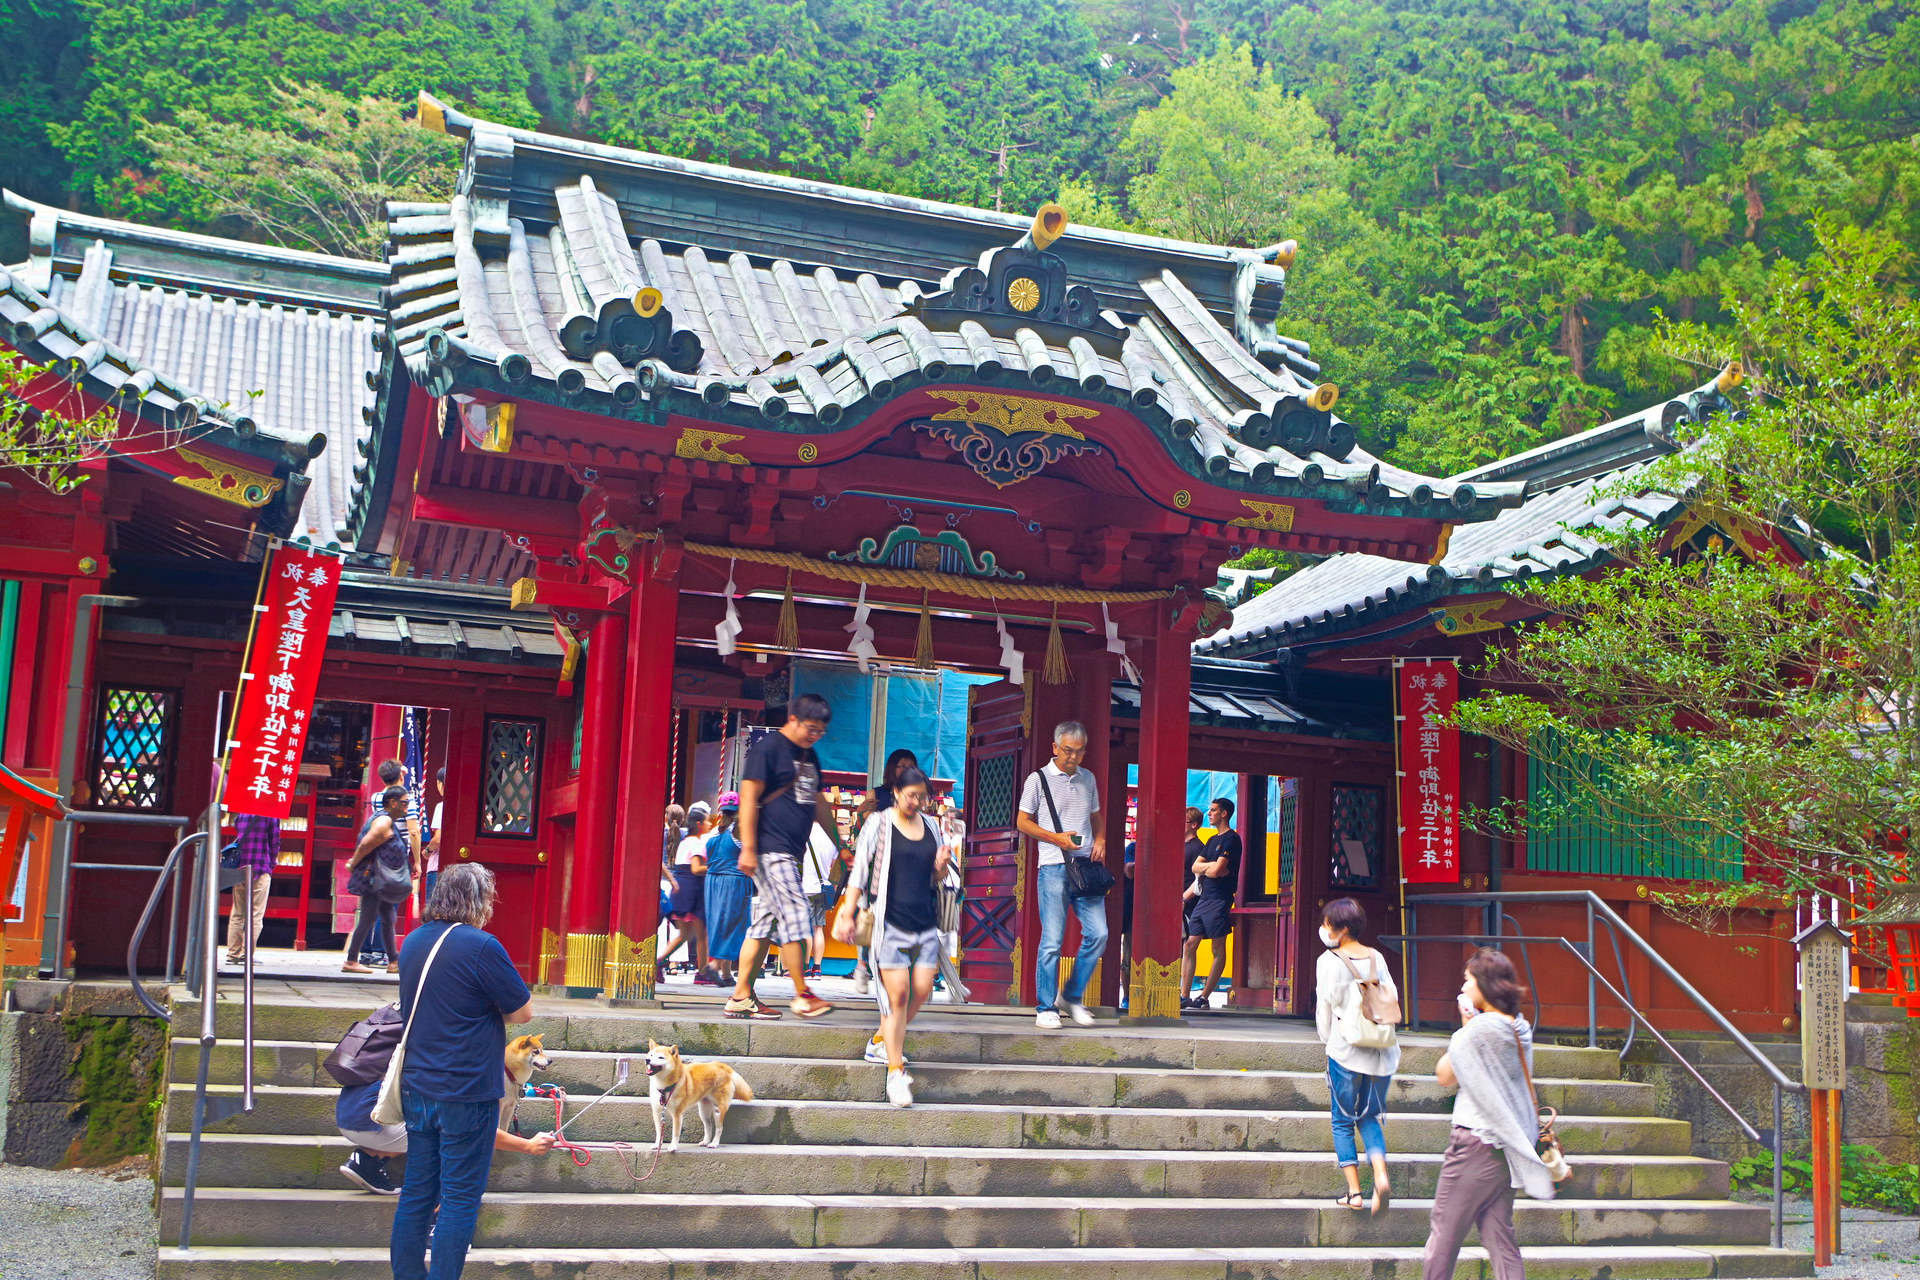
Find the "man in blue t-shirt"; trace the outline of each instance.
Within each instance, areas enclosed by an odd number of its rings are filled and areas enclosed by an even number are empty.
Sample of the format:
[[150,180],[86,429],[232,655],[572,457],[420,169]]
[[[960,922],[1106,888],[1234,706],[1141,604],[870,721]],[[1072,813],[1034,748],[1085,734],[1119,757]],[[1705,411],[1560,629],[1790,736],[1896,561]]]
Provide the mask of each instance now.
[[408,935],[400,955],[401,1015],[412,1020],[405,1036],[405,1063],[400,1082],[408,1139],[408,1169],[390,1236],[390,1262],[394,1280],[426,1280],[425,1256],[429,1229],[434,1230],[434,1280],[455,1280],[463,1268],[490,1168],[504,1082],[505,1024],[531,1021],[530,993],[499,941],[484,930],[497,898],[492,872],[480,864],[464,863],[443,873],[423,914],[423,923]]
[[800,866],[816,822],[831,832],[835,826],[813,747],[825,734],[831,714],[827,701],[816,694],[803,694],[792,699],[786,724],[776,733],[764,735],[747,753],[740,788],[738,869],[754,878],[756,891],[755,908],[741,952],[736,990],[723,1009],[725,1017],[767,1020],[782,1016],[756,998],[752,985],[769,947],[777,944],[797,992],[789,1007],[800,1018],[815,1018],[834,1007],[811,992],[806,983],[806,947],[814,929]]

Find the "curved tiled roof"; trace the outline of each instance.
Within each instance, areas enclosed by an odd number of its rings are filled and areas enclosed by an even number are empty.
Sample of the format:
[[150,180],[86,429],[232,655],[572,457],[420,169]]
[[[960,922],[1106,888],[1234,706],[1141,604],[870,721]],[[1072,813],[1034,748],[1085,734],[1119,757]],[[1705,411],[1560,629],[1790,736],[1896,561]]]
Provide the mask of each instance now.
[[65,212],[6,191],[5,204],[30,218],[33,253],[28,262],[0,272],[0,313],[11,345],[37,361],[51,361],[91,394],[175,431],[185,429],[269,462],[288,475],[303,475],[306,490],[289,533],[324,543],[339,540],[353,501],[353,463],[371,431],[362,414],[375,400],[368,379],[379,363],[374,345],[383,268],[378,264],[166,230]]
[[[1431,479],[1388,466],[1355,446],[1352,428],[1329,412],[1337,390],[1317,389],[1306,343],[1256,337],[1279,301],[1285,254],[1141,241],[1131,280],[1103,278],[1098,288],[1074,281],[1075,242],[1025,239],[961,260],[924,260],[925,276],[876,273],[871,243],[808,244],[815,258],[707,246],[690,236],[682,207],[668,215],[646,201],[635,177],[661,168],[664,158],[504,128],[447,113],[470,142],[462,189],[449,204],[391,207],[388,296],[395,350],[413,379],[439,395],[456,388],[540,400],[611,417],[649,418],[643,400],[719,421],[798,432],[835,430],[913,384],[1006,381],[1127,405],[1165,438],[1175,460],[1194,474],[1250,493],[1310,497],[1348,508],[1439,519],[1483,519],[1520,499],[1524,481]],[[815,184],[796,194],[790,181],[707,166],[698,174],[673,171],[681,181],[724,187],[756,183],[817,202],[818,221],[831,226],[834,204],[882,208],[891,217],[947,222],[970,212]],[[1173,267],[1189,261],[1232,273],[1234,333]],[[1003,303],[997,288],[1017,269],[1037,281],[1026,312]],[[1127,262],[1102,241],[1108,277]],[[425,118],[447,110],[426,99]]]
[[1680,420],[1731,407],[1722,390],[1723,375],[1690,393],[1575,436],[1465,474],[1523,475],[1543,490],[1490,522],[1457,526],[1439,563],[1423,567],[1365,554],[1339,554],[1301,570],[1236,607],[1230,629],[1195,645],[1195,653],[1253,657],[1354,629],[1459,595],[1484,593],[1535,578],[1587,571],[1603,561],[1610,536],[1662,527],[1677,515],[1685,501],[1664,493],[1634,490],[1634,481],[1653,459],[1680,448],[1666,430]]

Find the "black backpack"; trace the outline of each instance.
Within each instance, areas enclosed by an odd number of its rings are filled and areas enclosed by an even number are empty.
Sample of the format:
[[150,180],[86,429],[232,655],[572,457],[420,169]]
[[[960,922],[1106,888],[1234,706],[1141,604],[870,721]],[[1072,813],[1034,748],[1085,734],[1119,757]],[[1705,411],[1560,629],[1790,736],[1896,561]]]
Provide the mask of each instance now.
[[381,1080],[403,1033],[404,1023],[398,1002],[379,1007],[366,1018],[354,1024],[323,1063],[325,1069],[342,1086],[361,1085]]

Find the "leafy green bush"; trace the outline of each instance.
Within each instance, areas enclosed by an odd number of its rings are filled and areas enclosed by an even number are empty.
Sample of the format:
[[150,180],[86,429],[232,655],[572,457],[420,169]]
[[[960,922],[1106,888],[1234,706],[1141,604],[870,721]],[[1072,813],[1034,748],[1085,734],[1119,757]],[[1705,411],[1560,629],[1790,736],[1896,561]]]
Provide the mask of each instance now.
[[[1908,1214],[1920,1213],[1920,1165],[1889,1162],[1873,1147],[1849,1144],[1842,1147],[1841,1191],[1844,1205]],[[1734,1191],[1767,1194],[1771,1193],[1773,1170],[1771,1156],[1763,1153],[1731,1162],[1730,1169]],[[1790,1157],[1782,1163],[1782,1189],[1789,1195],[1806,1196],[1812,1191],[1812,1163],[1807,1159]]]

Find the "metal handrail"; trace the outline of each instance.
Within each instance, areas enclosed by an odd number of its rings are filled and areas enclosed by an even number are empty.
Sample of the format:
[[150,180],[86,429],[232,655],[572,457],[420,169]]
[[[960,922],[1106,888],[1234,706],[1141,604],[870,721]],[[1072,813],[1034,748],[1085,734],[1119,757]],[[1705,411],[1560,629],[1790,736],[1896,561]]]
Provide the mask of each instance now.
[[[1602,899],[1590,891],[1502,891],[1417,895],[1406,900],[1406,942],[1477,940],[1456,936],[1418,936],[1415,924],[1416,907],[1426,905],[1497,907],[1518,902],[1576,902],[1586,908],[1587,937],[1585,947],[1561,936],[1552,939],[1579,958],[1588,972],[1589,1047],[1597,1047],[1597,987],[1602,984],[1630,1012],[1629,1039],[1636,1019],[1732,1115],[1749,1139],[1770,1148],[1773,1158],[1772,1240],[1775,1248],[1783,1247],[1783,1166],[1782,1105],[1784,1092],[1806,1092],[1805,1085],[1789,1078],[1661,955]],[[1773,1084],[1773,1129],[1764,1137],[1727,1102],[1629,1000],[1604,978],[1592,961],[1596,917],[1610,926],[1623,983],[1627,973],[1618,953],[1618,938],[1623,935],[1755,1063],[1767,1073]],[[1417,1027],[1418,991],[1413,948],[1407,949],[1412,1026]],[[1489,942],[1545,940],[1490,935]]]
[[[162,1008],[149,997],[138,975],[138,958],[146,932],[163,890],[171,884],[176,918],[179,892],[179,883],[175,876],[182,854],[190,845],[206,840],[207,832],[199,831],[189,835],[175,844],[158,870],[159,874],[129,942],[127,957],[127,972],[136,998],[152,1015],[170,1023],[170,1012]],[[170,918],[164,983],[171,985],[174,936],[174,920]],[[78,868],[88,864],[73,864]]]
[[[195,823],[186,816],[128,811],[69,809],[62,822],[72,824],[69,830],[88,825],[123,826],[167,826],[184,835]],[[166,881],[173,862],[173,853],[160,864],[78,862],[73,860],[65,862],[65,875],[83,871],[159,873],[155,894]],[[163,966],[163,984],[172,985],[174,959],[177,949],[177,928],[179,916],[179,881],[175,878],[169,909],[166,953]],[[64,954],[68,913],[63,906],[60,921],[59,951]],[[130,951],[128,973],[138,993],[140,989]],[[167,1017],[143,996],[141,1003],[157,1016]],[[139,932],[144,933],[148,915],[143,915]],[[148,916],[153,907],[150,899]]]

